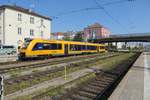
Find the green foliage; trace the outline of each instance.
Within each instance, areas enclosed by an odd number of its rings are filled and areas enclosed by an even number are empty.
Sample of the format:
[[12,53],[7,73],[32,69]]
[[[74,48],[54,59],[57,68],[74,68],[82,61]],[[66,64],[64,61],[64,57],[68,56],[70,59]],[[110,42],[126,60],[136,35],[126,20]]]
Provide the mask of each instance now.
[[64,37],[63,40],[67,41],[71,41],[73,40],[68,37]]
[[75,36],[73,40],[74,41],[83,41],[84,40],[83,37],[83,32],[78,32]]

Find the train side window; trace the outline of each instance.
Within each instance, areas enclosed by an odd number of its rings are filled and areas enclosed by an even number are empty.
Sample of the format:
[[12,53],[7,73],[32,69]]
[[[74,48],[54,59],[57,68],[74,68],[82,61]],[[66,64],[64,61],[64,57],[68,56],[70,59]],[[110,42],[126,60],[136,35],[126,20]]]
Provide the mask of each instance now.
[[58,50],[62,49],[62,44],[60,44],[52,43],[51,45],[51,49],[54,50]]
[[53,50],[58,50],[62,49],[62,44],[51,43],[50,45],[50,49]]
[[86,46],[84,45],[70,45],[70,50],[75,51],[85,50],[86,48]]
[[62,44],[50,43],[38,43],[34,46],[33,50],[58,50],[62,49]]
[[62,49],[62,44],[57,44],[57,49]]
[[96,50],[96,46],[87,46],[87,49],[90,50]]
[[74,49],[72,43],[70,46],[70,50],[73,51]]
[[43,50],[44,48],[43,49],[43,44],[42,43],[38,43],[34,45],[36,46],[33,47],[33,50]]
[[75,45],[75,50],[78,51],[78,45]]
[[76,49],[78,52],[79,48],[79,45],[76,45]]
[[81,46],[81,50],[83,50],[83,45],[79,45]]
[[82,50],[82,46],[80,44],[79,46],[79,50]]
[[74,45],[70,45],[70,49],[71,51],[75,51],[76,49],[75,45],[73,44]]
[[86,46],[84,45],[82,46],[83,50],[86,50]]
[[89,50],[89,46],[87,46],[87,50]]
[[75,44],[71,45],[70,46],[70,50],[75,51],[79,50],[78,49],[78,45],[73,45]]
[[43,45],[43,49],[45,50],[49,50],[51,45],[52,44],[46,43],[44,44]]
[[72,45],[73,51],[77,50],[76,49],[75,45]]
[[77,51],[78,49],[77,45],[74,45],[74,50]]
[[79,45],[79,50],[82,50],[82,45]]
[[50,45],[50,50],[55,50],[57,47],[57,45],[52,43]]
[[92,46],[92,50],[96,50],[96,46]]

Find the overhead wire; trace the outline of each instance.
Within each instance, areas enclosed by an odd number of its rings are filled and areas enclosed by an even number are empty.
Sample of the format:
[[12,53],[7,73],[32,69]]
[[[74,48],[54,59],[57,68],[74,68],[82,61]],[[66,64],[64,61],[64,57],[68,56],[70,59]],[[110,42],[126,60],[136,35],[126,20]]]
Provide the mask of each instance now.
[[119,21],[112,16],[101,4],[96,1],[98,0],[94,0],[95,4],[100,8],[102,9],[105,14],[113,20],[113,21],[119,25],[121,25],[119,26],[123,28],[122,29],[126,30],[124,31],[129,31],[119,22],[121,21]]
[[[51,16],[52,18],[57,19],[61,16],[70,14],[75,13],[77,13],[85,11],[98,10],[102,8],[98,7],[93,6],[95,7],[84,8],[70,11],[57,14],[58,15]],[[118,1],[113,1],[106,3],[103,4],[103,6],[111,5],[121,3],[132,1],[136,1],[134,0],[116,0]]]
[[103,4],[103,6],[115,4],[118,4],[127,2],[136,1],[134,0],[116,0],[118,1],[113,1]]
[[92,7],[90,8],[86,8],[75,10],[70,11],[68,12],[60,13],[54,16],[50,16],[53,18],[59,18],[60,16],[69,14],[76,13],[84,11],[97,10],[101,9],[98,7]]

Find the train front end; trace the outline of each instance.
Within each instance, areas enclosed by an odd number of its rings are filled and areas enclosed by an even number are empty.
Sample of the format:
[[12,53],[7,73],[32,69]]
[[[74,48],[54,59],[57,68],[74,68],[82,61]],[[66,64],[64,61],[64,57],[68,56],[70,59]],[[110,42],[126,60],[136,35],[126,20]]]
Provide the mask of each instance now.
[[28,49],[30,44],[32,41],[32,39],[25,39],[23,45],[18,48],[19,53],[18,56],[19,61],[20,60],[24,60],[28,58],[27,56],[27,52],[30,51]]

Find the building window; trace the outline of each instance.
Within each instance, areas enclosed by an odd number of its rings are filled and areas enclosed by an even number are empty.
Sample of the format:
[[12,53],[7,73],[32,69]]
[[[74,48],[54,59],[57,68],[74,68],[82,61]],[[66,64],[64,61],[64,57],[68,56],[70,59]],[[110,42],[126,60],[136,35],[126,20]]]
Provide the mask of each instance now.
[[41,21],[41,27],[44,23],[44,20],[42,18]]
[[34,17],[30,17],[30,23],[33,24],[34,24]]
[[41,32],[41,37],[45,36],[44,35],[44,32],[42,30]]
[[22,15],[20,14],[18,14],[18,21],[22,21]]
[[34,30],[32,29],[30,29],[30,36],[34,36]]
[[20,34],[21,36],[22,32],[22,31],[20,27],[18,27],[18,34]]

